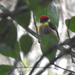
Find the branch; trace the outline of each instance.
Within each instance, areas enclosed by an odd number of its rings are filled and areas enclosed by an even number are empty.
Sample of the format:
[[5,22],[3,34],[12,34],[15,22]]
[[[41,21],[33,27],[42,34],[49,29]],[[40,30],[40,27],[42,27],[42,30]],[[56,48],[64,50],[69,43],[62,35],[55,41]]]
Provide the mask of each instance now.
[[67,31],[69,39],[70,39],[69,27],[70,25],[70,20],[69,18],[68,23],[67,27],[68,27]]
[[38,63],[43,59],[43,57],[51,53],[52,53],[53,49],[57,49],[56,48],[53,44],[53,46],[51,46],[48,50],[44,52],[40,59],[35,63],[29,75],[31,75],[36,67],[37,67]]
[[[71,55],[71,48],[67,49],[64,48],[63,45],[68,44],[72,47],[75,46],[75,37],[73,37],[73,38],[69,40],[69,39],[64,42],[64,43],[52,45],[49,49],[45,51],[39,60],[34,64],[33,68],[30,73],[29,75],[31,75],[38,64],[43,58],[43,57],[52,53],[54,49],[58,49],[64,54],[62,55],[69,54]],[[46,66],[46,68],[47,68],[47,67]]]
[[16,15],[21,14],[25,12],[29,11],[29,9],[27,5],[20,7],[16,10],[13,12],[11,13],[14,14],[16,17]]
[[52,64],[55,66],[66,71],[68,71],[72,73],[75,73],[75,72],[67,69],[61,67],[55,64]]
[[72,55],[70,54],[71,48],[67,49],[64,48],[59,45],[57,45],[57,47],[60,51],[61,48],[62,51],[59,56],[51,60],[49,64],[46,65],[43,70],[42,70],[38,73],[35,75],[40,75],[42,72],[46,70],[46,67],[47,69],[50,65],[54,64],[55,61],[59,58],[66,54],[68,54]]
[[59,56],[51,60],[50,63],[47,64],[41,71],[36,74],[37,75],[41,75],[41,73],[45,71],[47,67],[48,68],[50,65],[54,64],[55,61],[59,58],[63,56],[65,54],[60,54]]
[[10,16],[12,19],[14,15],[15,16],[19,14],[21,14],[25,12],[29,11],[29,10],[28,6],[24,5],[26,6],[23,6],[19,8],[12,12],[11,13],[8,9],[4,8],[5,12],[1,13],[0,16],[1,18],[5,18],[9,16]]
[[33,13],[34,23],[36,30],[38,38],[37,36],[38,40],[39,43],[41,39],[40,39],[38,35],[40,35],[38,33],[38,29],[36,24],[35,15],[33,11]]
[[[38,39],[38,40],[42,38],[41,37],[41,36],[32,30],[33,29],[28,28],[28,32]],[[39,36],[39,39],[38,38]]]
[[16,66],[19,61],[19,59],[16,59],[14,63],[14,66],[12,66],[7,74],[8,75],[9,75],[15,70]]
[[[34,64],[33,68],[30,73],[29,75],[31,75],[38,64],[43,58],[43,57],[48,55],[52,53],[53,51],[53,50],[57,49],[61,50],[63,55],[68,54],[70,54],[70,49],[66,49],[63,47],[61,46],[63,45],[56,44],[54,46],[53,44],[50,48],[49,46],[49,49],[45,51],[39,60]],[[55,57],[55,59],[56,59],[56,58]]]

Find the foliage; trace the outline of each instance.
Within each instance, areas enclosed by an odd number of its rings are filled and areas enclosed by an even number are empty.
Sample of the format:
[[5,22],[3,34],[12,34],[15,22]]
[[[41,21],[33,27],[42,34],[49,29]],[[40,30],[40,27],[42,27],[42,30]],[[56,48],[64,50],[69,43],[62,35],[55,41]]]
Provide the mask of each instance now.
[[23,35],[20,39],[20,46],[22,51],[26,54],[30,51],[32,44],[32,38],[31,37],[27,35]]
[[[2,20],[0,20],[0,53],[8,57],[11,57],[15,59],[18,58],[21,60],[20,55],[20,50],[22,50],[26,56],[30,50],[32,46],[33,42],[32,37],[27,34],[28,35],[23,35],[20,39],[18,43],[17,40],[17,29],[14,24],[13,21],[14,20],[19,24],[25,29],[28,31],[28,26],[30,23],[30,17],[31,19],[30,15],[31,17],[30,11],[33,11],[35,14],[36,18],[36,22],[39,22],[39,17],[42,15],[48,15],[50,18],[52,23],[58,26],[59,18],[59,9],[56,5],[52,3],[52,0],[47,0],[46,2],[46,6],[44,2],[46,0],[42,0],[42,3],[41,0],[23,0],[19,2],[18,1],[14,11],[11,12],[6,9],[7,8],[1,8],[3,9],[3,13],[0,13],[0,16]],[[56,48],[54,50],[49,53],[47,53],[47,58],[52,61],[51,66],[53,62],[54,64],[53,60],[54,61],[58,60],[55,58],[56,59],[52,59],[55,57],[57,48],[63,49],[58,43],[58,40],[57,40],[56,36],[52,35],[45,35],[41,40],[41,47],[43,54],[43,55],[39,61],[36,65],[41,61],[44,56],[46,51],[48,51],[48,49],[54,45]],[[75,32],[75,17],[73,17],[70,19],[70,24],[68,24],[68,22],[69,20],[66,20],[66,25],[69,26],[69,29],[74,32]],[[3,75],[5,75],[10,68],[10,66],[4,65],[0,65],[0,73]],[[6,18],[9,16],[12,18],[10,19]],[[64,54],[67,54],[66,49]],[[34,66],[34,68],[32,70],[36,68]],[[58,45],[57,44],[60,46],[56,47]],[[44,71],[46,69],[45,67]],[[37,34],[36,32],[35,34]],[[34,34],[33,36],[35,36]]]
[[[58,42],[57,37],[54,35],[48,34],[44,36],[41,40],[41,48],[43,53],[47,51],[46,50],[50,49],[48,48],[50,47]],[[55,58],[56,51],[58,50],[53,50],[53,52],[50,52],[52,53],[48,55],[47,57],[50,61],[54,56]]]
[[11,67],[12,66],[4,65],[0,65],[0,72],[2,75],[6,75],[9,70]]
[[71,31],[75,32],[75,16],[70,19],[67,19],[66,22],[67,27],[68,25],[69,20],[70,21],[69,28]]

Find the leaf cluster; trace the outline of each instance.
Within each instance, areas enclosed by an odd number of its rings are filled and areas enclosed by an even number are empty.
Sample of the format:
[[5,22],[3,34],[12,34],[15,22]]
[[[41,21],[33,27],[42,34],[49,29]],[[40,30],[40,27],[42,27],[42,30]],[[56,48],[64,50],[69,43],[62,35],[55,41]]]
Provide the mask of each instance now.
[[[52,0],[46,0],[48,1],[44,0],[18,0],[18,1],[14,10],[14,11],[11,12],[7,9],[3,7],[4,8],[0,7],[0,8],[3,12],[4,13],[0,13],[0,19],[1,17],[0,24],[0,53],[8,57],[11,57],[15,59],[18,58],[21,62],[20,54],[20,50],[22,50],[23,51],[25,55],[29,52],[33,43],[33,41],[31,37],[27,34],[22,36],[19,41],[18,43],[17,40],[17,29],[14,23],[13,24],[13,20],[15,20],[18,26],[18,24],[19,24],[30,33],[37,38],[38,38],[38,35],[40,38],[40,35],[39,35],[32,30],[28,28],[28,26],[30,23],[31,14],[30,13],[32,10],[35,14],[36,18],[36,22],[39,22],[39,17],[42,15],[47,15],[51,18],[51,22],[58,26],[59,18],[59,9],[56,5],[52,3]],[[75,41],[75,38],[67,41],[60,45],[59,43],[58,45],[58,41],[56,37],[57,36],[51,35],[45,35],[41,40],[40,45],[41,43],[41,47],[43,54],[39,61],[36,63],[34,67],[30,73],[30,75],[31,75],[33,71],[37,65],[42,59],[44,56],[48,56],[46,57],[52,62],[48,64],[43,70],[43,71],[39,72],[38,75],[43,72],[47,67],[48,66],[54,63],[57,59],[61,57],[65,54],[70,54],[70,49],[67,50],[69,50],[68,52],[61,46],[64,45],[66,43],[67,45],[68,43],[70,47],[74,47],[75,46],[74,42],[71,42],[71,40]],[[69,20],[66,20],[66,24],[71,31],[75,32],[75,27],[74,23],[75,21],[75,17],[73,17]],[[8,72],[6,71],[9,70],[11,66],[5,65],[1,65],[0,67],[0,71],[2,75],[4,75]],[[56,50],[58,49],[63,50],[63,52],[56,58],[55,59]],[[8,19],[8,16],[12,18]],[[68,23],[70,20],[70,24]]]

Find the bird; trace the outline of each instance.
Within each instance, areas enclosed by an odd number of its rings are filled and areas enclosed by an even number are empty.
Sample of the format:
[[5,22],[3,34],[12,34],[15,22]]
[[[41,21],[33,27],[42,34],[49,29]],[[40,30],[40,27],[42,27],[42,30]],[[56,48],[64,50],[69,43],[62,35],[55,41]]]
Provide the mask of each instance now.
[[42,37],[47,34],[55,34],[53,35],[57,36],[57,37],[60,41],[59,35],[57,29],[57,28],[54,24],[50,22],[50,18],[46,15],[42,15],[39,17],[39,21],[40,23],[37,27],[38,34]]

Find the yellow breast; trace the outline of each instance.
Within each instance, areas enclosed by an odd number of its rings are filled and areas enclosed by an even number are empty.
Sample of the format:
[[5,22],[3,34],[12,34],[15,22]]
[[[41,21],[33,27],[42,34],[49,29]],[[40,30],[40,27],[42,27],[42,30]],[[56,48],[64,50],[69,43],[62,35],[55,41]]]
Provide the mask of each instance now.
[[[49,26],[49,23],[47,22],[43,23],[40,23],[38,27],[37,28],[37,29],[39,33],[39,28],[43,26]],[[37,33],[36,29],[35,27],[35,30]]]

